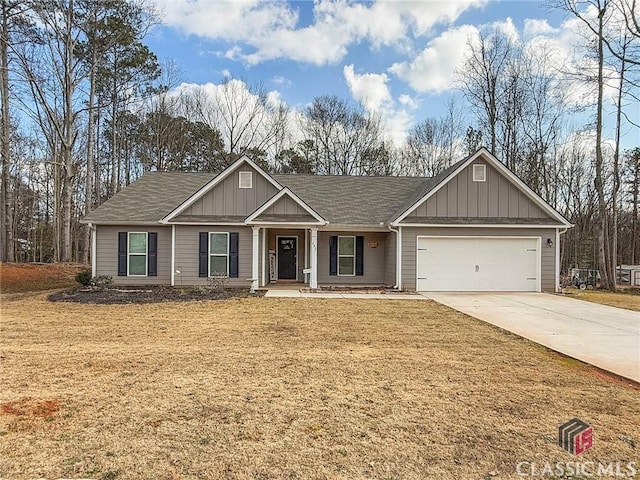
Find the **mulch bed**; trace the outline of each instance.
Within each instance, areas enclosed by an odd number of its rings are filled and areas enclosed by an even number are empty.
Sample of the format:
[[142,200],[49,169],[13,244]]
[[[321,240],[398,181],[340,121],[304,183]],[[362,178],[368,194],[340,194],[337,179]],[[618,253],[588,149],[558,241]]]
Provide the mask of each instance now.
[[218,290],[210,290],[194,287],[187,288],[183,287],[179,288],[167,286],[147,286],[143,287],[114,287],[101,289],[85,287],[75,288],[54,293],[48,296],[48,300],[54,302],[71,302],[89,304],[140,304],[170,302],[222,300],[237,298],[242,298],[265,295],[263,292],[250,293],[248,288],[229,288]]

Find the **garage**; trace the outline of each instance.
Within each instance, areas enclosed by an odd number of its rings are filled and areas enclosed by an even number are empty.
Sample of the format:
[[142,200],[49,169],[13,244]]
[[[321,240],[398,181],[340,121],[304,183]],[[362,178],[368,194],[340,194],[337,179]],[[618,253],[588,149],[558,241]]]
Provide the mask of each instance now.
[[503,291],[536,292],[540,291],[540,257],[540,237],[441,237],[418,236],[417,241],[417,279],[416,286],[418,291]]

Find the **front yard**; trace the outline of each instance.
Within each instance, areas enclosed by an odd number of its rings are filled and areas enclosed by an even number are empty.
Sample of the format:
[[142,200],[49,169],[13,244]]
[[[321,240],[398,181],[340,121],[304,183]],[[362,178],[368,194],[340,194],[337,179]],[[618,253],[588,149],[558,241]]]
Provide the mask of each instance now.
[[555,445],[558,425],[576,416],[594,426],[594,448],[578,457],[580,461],[637,461],[640,442],[639,387],[573,361],[442,306],[428,301],[294,299],[247,298],[223,301],[134,305],[86,305],[46,302],[44,294],[3,298],[0,352],[0,478],[193,479],[331,479],[514,478],[518,461],[547,462],[578,460]]

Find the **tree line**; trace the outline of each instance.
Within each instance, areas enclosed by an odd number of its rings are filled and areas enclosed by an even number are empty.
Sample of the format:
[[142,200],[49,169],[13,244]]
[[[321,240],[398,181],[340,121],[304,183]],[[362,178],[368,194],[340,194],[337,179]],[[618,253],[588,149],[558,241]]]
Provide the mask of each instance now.
[[[89,261],[89,230],[79,219],[148,171],[188,171],[219,172],[245,153],[272,172],[326,175],[434,175],[483,145],[575,225],[563,238],[562,267],[599,267],[606,287],[615,288],[616,265],[640,263],[640,233],[638,203],[640,176],[640,147],[621,149],[623,138],[638,138],[637,96],[640,34],[635,0],[554,0],[551,5],[579,22],[584,52],[572,65],[555,66],[555,46],[549,43],[525,44],[497,26],[468,39],[468,56],[457,73],[456,86],[463,94],[464,103],[451,101],[443,115],[423,118],[411,128],[402,144],[393,143],[380,113],[367,111],[360,105],[330,94],[319,96],[303,109],[292,110],[258,83],[251,85],[240,79],[226,78],[218,85],[185,84],[177,65],[162,61],[143,43],[147,33],[158,21],[158,14],[142,0],[2,0],[2,25],[0,51],[2,109],[0,201],[0,256],[3,261]],[[586,97],[576,100],[574,89]],[[593,122],[575,120],[593,116]]]

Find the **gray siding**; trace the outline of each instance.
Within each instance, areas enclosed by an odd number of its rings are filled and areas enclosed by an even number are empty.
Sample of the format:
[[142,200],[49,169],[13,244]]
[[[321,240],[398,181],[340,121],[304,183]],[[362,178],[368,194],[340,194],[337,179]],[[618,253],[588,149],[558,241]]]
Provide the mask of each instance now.
[[[164,227],[96,226],[96,245],[97,275],[112,276],[115,285],[137,285],[170,284],[171,266],[171,227]],[[118,232],[157,232],[158,236],[157,267],[157,276],[149,276],[145,277],[137,276],[118,276]]]
[[[438,190],[434,195],[417,207],[405,218],[404,223],[410,223],[417,218],[429,217],[472,218],[521,218],[525,219],[536,218],[551,218],[539,206],[528,197],[514,184],[497,170],[483,160],[479,159],[467,167]],[[474,182],[472,174],[474,164],[486,164],[486,182]]]
[[[387,284],[385,270],[385,244],[388,234],[380,232],[336,232],[320,231],[318,234],[318,283],[321,285],[345,285],[354,284],[367,285],[369,284],[374,285]],[[333,235],[355,236],[360,235],[364,236],[364,271],[362,276],[335,276],[329,275],[329,238]],[[369,246],[369,243],[377,243],[377,247],[373,248]],[[392,286],[395,282],[390,283]]]
[[396,241],[397,233],[387,233],[385,239],[384,247],[385,265],[385,284],[392,286],[396,284]]
[[[180,216],[200,216],[204,215],[225,216],[248,216],[275,194],[278,190],[259,173],[245,163],[240,167],[193,204],[182,212]],[[239,189],[239,175],[240,171],[251,171],[253,175],[253,184],[251,189]]]
[[252,229],[248,227],[236,226],[190,226],[176,225],[175,246],[175,268],[182,273],[175,275],[175,285],[207,285],[207,279],[199,276],[199,232],[239,232],[239,276],[235,278],[230,278],[226,281],[228,286],[249,286],[252,273]]
[[[404,290],[415,290],[416,286],[417,237],[422,235],[431,236],[506,236],[541,237],[541,291],[555,292],[555,268],[556,258],[555,229],[517,228],[487,228],[443,227],[425,228],[402,227],[402,286]],[[553,247],[547,246],[547,238],[551,238],[554,243]]]

